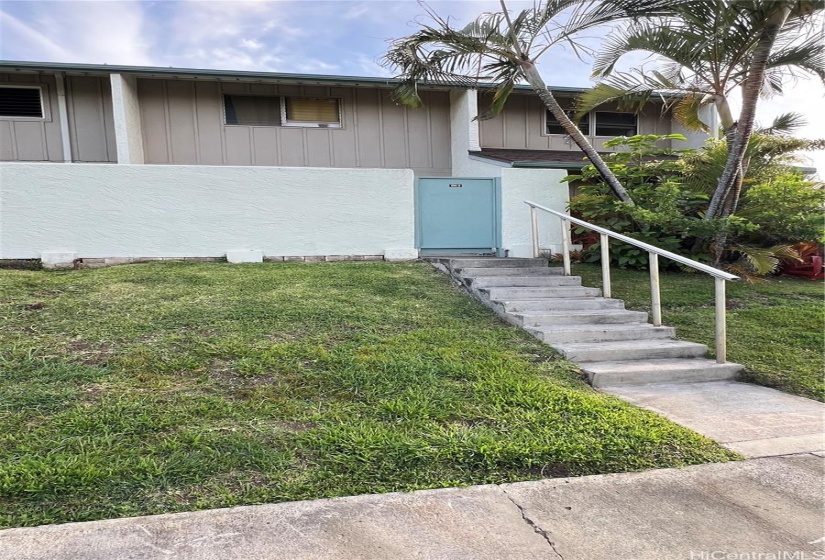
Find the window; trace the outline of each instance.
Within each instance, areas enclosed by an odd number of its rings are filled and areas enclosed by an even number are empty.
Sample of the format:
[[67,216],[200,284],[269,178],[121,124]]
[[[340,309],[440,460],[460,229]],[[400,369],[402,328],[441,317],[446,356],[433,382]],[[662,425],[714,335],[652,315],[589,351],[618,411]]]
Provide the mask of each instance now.
[[[546,134],[568,134],[562,126],[549,110],[546,110]],[[590,124],[589,123],[589,114],[585,114],[577,123],[580,130],[584,135],[589,135]],[[568,116],[575,122],[575,113],[572,111],[567,111]]]
[[0,89],[0,117],[32,118],[41,119],[45,117],[42,101],[41,88],[38,86],[31,87],[21,86],[2,86]]
[[281,97],[238,94],[240,95],[224,95],[224,113],[226,125],[264,126],[289,126],[335,128],[341,128],[340,100],[335,98],[319,98]]
[[332,98],[296,98],[285,98],[285,124],[289,125],[304,126],[333,127],[341,127],[341,122],[339,104],[339,100]]
[[277,126],[281,124],[281,102],[279,97],[240,95],[224,95],[225,124],[230,125],[267,126]]
[[596,136],[609,136],[613,137],[622,136],[633,136],[637,134],[637,115],[630,113],[602,112],[595,112],[596,132]]

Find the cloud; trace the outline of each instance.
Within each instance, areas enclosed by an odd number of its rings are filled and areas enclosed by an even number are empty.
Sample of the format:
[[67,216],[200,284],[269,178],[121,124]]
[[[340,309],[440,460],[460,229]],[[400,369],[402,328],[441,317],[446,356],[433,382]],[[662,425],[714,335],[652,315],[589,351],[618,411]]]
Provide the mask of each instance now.
[[259,50],[264,47],[263,43],[254,39],[242,39],[240,43],[241,47],[246,49],[255,51]]
[[26,24],[9,14],[0,12],[0,26],[2,33],[1,45],[4,57],[19,60],[26,58],[23,53],[39,52],[42,60],[57,61],[65,61],[71,58],[72,54],[54,42],[43,33]]
[[2,27],[2,45],[3,57],[25,60],[146,65],[151,63],[145,31],[143,11],[140,2],[81,2],[77,1],[57,2],[3,2]]

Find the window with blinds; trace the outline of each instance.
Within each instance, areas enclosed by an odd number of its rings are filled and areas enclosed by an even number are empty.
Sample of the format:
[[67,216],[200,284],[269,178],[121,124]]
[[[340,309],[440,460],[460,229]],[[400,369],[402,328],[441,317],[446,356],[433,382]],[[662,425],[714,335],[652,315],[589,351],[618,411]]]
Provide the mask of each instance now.
[[294,98],[285,98],[285,125],[332,127],[340,127],[341,123],[339,100],[334,98]]
[[225,124],[230,125],[265,126],[279,126],[281,122],[281,99],[277,97],[244,95],[224,95],[224,104]]
[[35,118],[44,118],[41,91],[40,87],[12,87],[6,86],[0,88],[0,117]]
[[226,125],[257,126],[291,126],[333,128],[341,128],[341,113],[340,100],[336,98],[316,98],[282,97],[240,94],[242,95],[224,95],[224,121]]

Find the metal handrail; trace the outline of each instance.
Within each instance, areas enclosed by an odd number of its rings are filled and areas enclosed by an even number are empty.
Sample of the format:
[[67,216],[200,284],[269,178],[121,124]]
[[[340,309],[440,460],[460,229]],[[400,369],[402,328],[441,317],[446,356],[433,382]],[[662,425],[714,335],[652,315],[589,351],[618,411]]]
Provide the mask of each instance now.
[[534,257],[539,257],[539,243],[537,209],[559,217],[562,225],[562,251],[564,275],[571,275],[570,248],[570,222],[599,233],[601,238],[602,288],[604,297],[611,297],[609,238],[613,238],[640,248],[648,252],[650,274],[652,323],[656,326],[662,326],[658,257],[661,256],[713,276],[715,281],[715,313],[716,359],[718,363],[726,363],[726,321],[725,282],[740,280],[737,276],[629,237],[535,203],[525,200],[531,211],[532,248]]

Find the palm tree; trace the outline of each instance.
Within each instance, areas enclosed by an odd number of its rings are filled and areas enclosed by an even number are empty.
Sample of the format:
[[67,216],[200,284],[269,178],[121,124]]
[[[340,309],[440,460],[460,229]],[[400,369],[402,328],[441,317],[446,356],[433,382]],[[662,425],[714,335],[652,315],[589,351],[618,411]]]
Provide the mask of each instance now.
[[[700,117],[700,109],[712,104],[718,113],[729,148],[726,166],[720,175],[705,219],[723,217],[735,211],[744,174],[743,158],[753,126],[758,96],[780,93],[787,78],[807,74],[815,74],[825,81],[825,46],[812,17],[825,6],[824,1],[742,0],[689,0],[673,5],[673,13],[662,17],[635,21],[618,30],[607,41],[594,63],[594,76],[604,80],[580,98],[580,111],[587,111],[606,102],[617,102],[621,107],[638,109],[653,96],[663,96],[666,106],[672,108],[675,119],[690,129],[709,129]],[[615,66],[624,55],[634,51],[644,51],[662,57],[666,62],[657,72],[615,72]],[[734,119],[729,102],[730,95],[740,87],[743,91],[742,109],[738,119]]]
[[384,65],[398,72],[400,81],[394,91],[394,99],[409,107],[419,107],[422,102],[418,93],[418,85],[423,82],[435,82],[459,87],[474,88],[489,84],[494,91],[491,104],[484,116],[493,116],[501,111],[514,86],[522,80],[528,83],[571,138],[590,160],[619,199],[628,204],[633,205],[631,197],[546,86],[536,66],[538,59],[552,47],[565,42],[578,48],[573,36],[582,30],[636,15],[662,13],[673,0],[613,0],[600,2],[583,0],[545,0],[511,17],[504,0],[500,0],[501,12],[483,14],[462,29],[454,28],[448,20],[427,9],[432,24],[420,23],[421,29],[412,35],[393,41],[383,59]]
[[[743,173],[743,159],[753,130],[757,103],[766,79],[770,77],[769,71],[787,67],[787,63],[780,67],[776,66],[774,49],[783,29],[792,29],[798,32],[798,28],[794,23],[800,21],[811,21],[810,16],[816,11],[825,10],[825,1],[791,0],[779,1],[773,0],[754,0],[748,3],[747,21],[755,23],[755,27],[760,29],[742,89],[742,108],[728,149],[728,161],[707,210],[706,218],[711,219],[735,212],[741,191]],[[797,65],[815,71],[825,83],[825,44],[820,33],[812,33],[802,58]],[[724,246],[724,238],[717,241],[717,255]],[[795,48],[792,41],[790,48]]]

